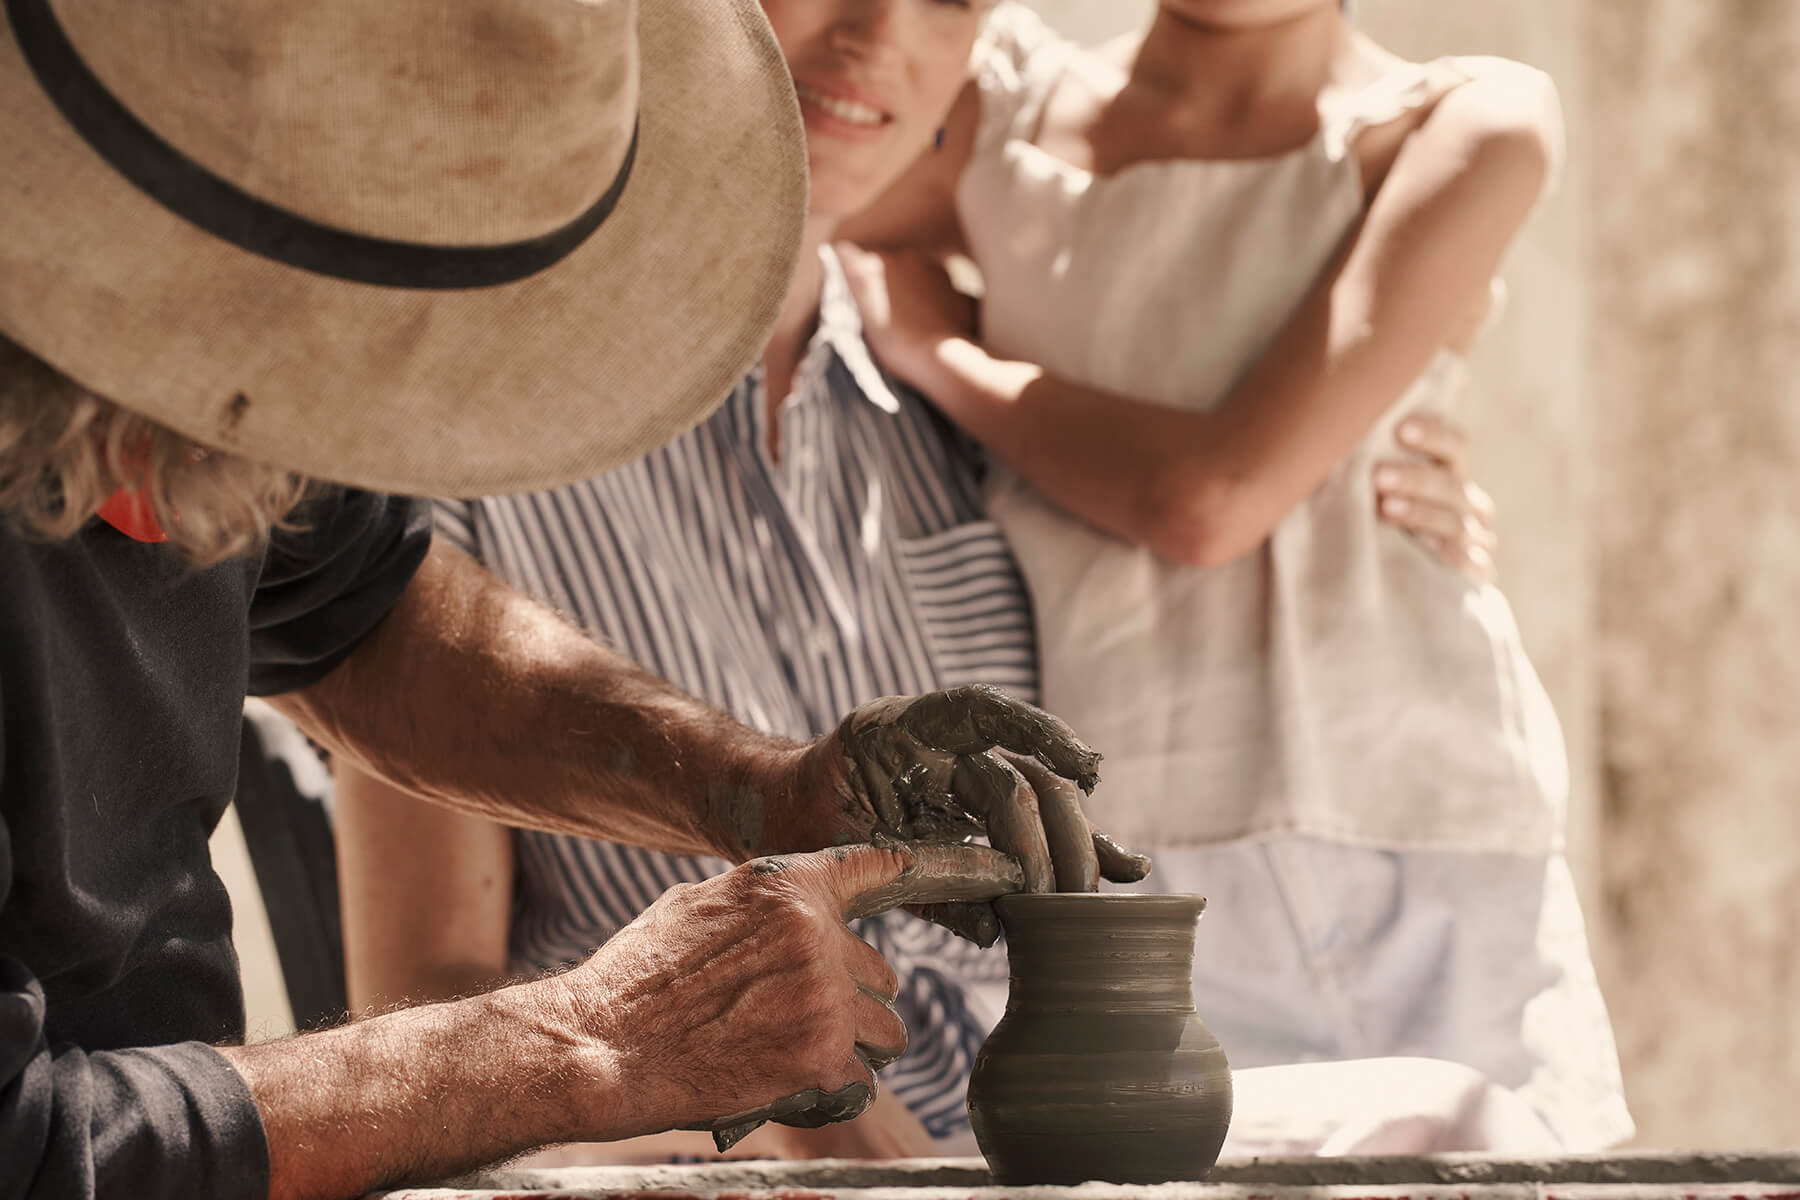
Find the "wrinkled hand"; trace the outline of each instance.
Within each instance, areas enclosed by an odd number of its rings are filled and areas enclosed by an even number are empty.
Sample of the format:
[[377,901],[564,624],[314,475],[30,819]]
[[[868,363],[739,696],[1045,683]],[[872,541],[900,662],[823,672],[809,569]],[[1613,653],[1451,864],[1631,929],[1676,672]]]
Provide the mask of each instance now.
[[1415,536],[1454,569],[1483,584],[1495,582],[1495,562],[1494,503],[1485,491],[1470,479],[1467,435],[1461,427],[1437,414],[1415,413],[1400,423],[1395,437],[1412,456],[1376,463],[1374,481],[1381,518]]
[[601,1078],[575,1090],[596,1103],[622,1106],[591,1126],[622,1137],[680,1127],[713,1130],[723,1149],[766,1118],[807,1126],[854,1117],[869,1106],[875,1091],[874,1073],[904,1052],[907,1034],[893,1007],[897,978],[878,952],[853,934],[844,922],[862,894],[891,887],[919,864],[905,849],[859,846],[753,861],[703,883],[675,886],[577,969],[551,979],[574,1016],[570,1039],[593,1044]]
[[908,381],[917,383],[915,364],[944,339],[974,336],[977,308],[975,300],[956,291],[943,264],[917,251],[869,252],[843,243],[835,247],[863,322],[864,335],[877,358]]
[[[985,834],[993,848],[1018,861],[1019,881],[996,891],[1095,891],[1101,877],[1121,882],[1137,881],[1148,873],[1150,860],[1125,850],[1091,826],[1081,808],[1081,796],[1097,783],[1099,758],[1063,722],[990,686],[972,685],[915,698],[887,698],[855,709],[833,733],[807,749],[802,770],[809,783],[794,793],[799,799],[784,828],[771,821],[772,845],[806,846],[884,840],[957,843]],[[981,945],[991,945],[1000,931],[990,905],[965,901],[923,902],[920,913]],[[964,856],[955,865],[977,875],[999,870]]]

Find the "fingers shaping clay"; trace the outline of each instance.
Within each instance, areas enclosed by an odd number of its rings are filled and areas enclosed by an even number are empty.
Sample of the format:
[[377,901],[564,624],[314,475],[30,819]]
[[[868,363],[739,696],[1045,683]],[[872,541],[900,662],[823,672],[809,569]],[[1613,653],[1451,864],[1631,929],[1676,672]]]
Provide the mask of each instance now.
[[1071,779],[1085,792],[1091,792],[1097,782],[1100,756],[1085,745],[1063,721],[1048,713],[1013,698],[997,687],[977,684],[928,695],[910,703],[900,716],[900,724],[922,744],[958,755],[976,755],[997,747],[1036,759],[1061,776]]
[[956,901],[984,901],[1021,890],[1025,879],[1018,861],[1000,851],[976,845],[905,842],[878,843],[906,850],[915,862],[888,884],[857,896],[845,916],[849,920],[872,916],[896,907],[939,904]]
[[[1021,889],[1024,875],[1017,861],[999,851],[976,845],[917,843],[880,839],[876,844],[905,851],[914,861],[891,882],[857,896],[844,916],[847,921],[879,914],[895,907],[963,901],[986,901]],[[787,1096],[767,1107],[727,1116],[697,1127],[713,1132],[715,1144],[722,1153],[769,1120],[797,1127],[810,1128],[859,1116],[873,1100],[873,1089],[858,1082],[834,1093],[812,1089]],[[892,1063],[895,1054],[859,1045],[857,1051],[873,1073]],[[772,856],[753,861],[752,870],[758,874],[780,874],[791,867],[786,857]],[[825,853],[847,858],[857,847],[838,847]]]
[[1107,880],[1117,883],[1133,883],[1141,881],[1151,873],[1152,861],[1148,856],[1128,850],[1106,834],[1096,832],[1092,837],[1100,872]]
[[1094,892],[1098,890],[1100,872],[1095,844],[1076,786],[1033,759],[1010,754],[1007,759],[1028,784],[1036,799],[1036,815],[1041,822],[1054,879],[1054,887],[1042,889],[1027,887],[1026,891]]

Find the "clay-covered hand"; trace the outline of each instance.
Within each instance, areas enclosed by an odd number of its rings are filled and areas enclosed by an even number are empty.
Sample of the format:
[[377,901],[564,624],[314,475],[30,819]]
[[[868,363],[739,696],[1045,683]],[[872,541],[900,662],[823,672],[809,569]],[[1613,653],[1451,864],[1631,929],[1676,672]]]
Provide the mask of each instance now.
[[1396,439],[1412,455],[1376,463],[1374,481],[1381,518],[1415,536],[1449,565],[1479,583],[1492,583],[1496,577],[1495,561],[1494,504],[1488,494],[1469,477],[1468,435],[1459,425],[1436,413],[1420,412],[1408,416],[1396,429]]
[[907,1032],[892,1008],[898,980],[880,954],[852,933],[844,921],[863,894],[891,887],[918,863],[904,848],[859,846],[752,861],[704,883],[674,886],[578,968],[545,981],[559,998],[546,1020],[567,1020],[569,1040],[591,1046],[592,1079],[572,1089],[594,1108],[587,1125],[623,1137],[681,1127],[745,1133],[767,1118],[811,1125],[854,1117],[869,1105],[875,1090],[874,1072],[902,1054]]
[[[767,845],[800,847],[891,839],[954,843],[985,835],[993,847],[1018,860],[1024,891],[1094,891],[1101,877],[1125,883],[1143,878],[1151,864],[1094,830],[1082,811],[1081,797],[1097,783],[1099,758],[1062,721],[991,686],[971,685],[914,698],[886,698],[858,708],[804,754],[802,770],[805,785],[790,791],[793,801],[787,812],[769,814]],[[920,912],[982,945],[992,944],[999,930],[989,904],[930,904]]]

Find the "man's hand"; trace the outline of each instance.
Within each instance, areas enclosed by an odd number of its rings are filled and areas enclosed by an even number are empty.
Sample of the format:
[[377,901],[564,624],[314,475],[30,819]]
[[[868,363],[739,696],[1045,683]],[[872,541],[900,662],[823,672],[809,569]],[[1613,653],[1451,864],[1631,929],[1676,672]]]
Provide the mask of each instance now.
[[[616,1140],[680,1127],[745,1132],[768,1117],[807,1126],[851,1118],[867,1108],[875,1090],[874,1072],[904,1051],[907,1035],[892,1007],[898,981],[876,950],[850,933],[844,915],[957,876],[956,857],[995,853],[977,847],[935,847],[916,855],[903,848],[847,846],[815,853],[757,860],[700,884],[677,886],[574,970],[458,1000],[393,1011],[282,1041],[219,1049],[243,1076],[260,1111],[270,1157],[272,1198],[351,1196],[411,1180],[440,1178],[547,1143]],[[957,896],[993,895],[984,882],[973,892],[951,884]]]
[[[812,744],[798,764],[799,784],[780,790],[792,800],[786,811],[767,814],[765,847],[798,848],[886,839],[958,843],[984,833],[994,848],[1017,860],[1021,882],[995,891],[1094,891],[1101,876],[1117,882],[1134,882],[1148,874],[1150,860],[1125,850],[1090,826],[1079,799],[1097,783],[1099,758],[1063,722],[990,686],[971,685],[916,698],[887,698],[855,709],[832,734]],[[929,904],[921,913],[982,945],[991,945],[1000,930],[989,905],[981,903]],[[977,874],[988,868],[966,858],[962,864]]]
[[874,1073],[904,1052],[907,1033],[892,1007],[898,980],[877,951],[851,933],[844,920],[861,895],[891,885],[916,863],[904,849],[859,846],[753,861],[704,883],[674,887],[577,969],[556,978],[571,1016],[570,1042],[591,1044],[597,1078],[586,1091],[599,1108],[589,1119],[608,1138],[684,1127],[746,1133],[764,1119],[809,1126],[854,1117],[867,1108],[875,1092]]
[[1494,503],[1485,491],[1469,477],[1467,436],[1463,429],[1440,415],[1417,412],[1405,419],[1396,430],[1397,441],[1413,455],[1403,459],[1384,460],[1376,465],[1374,481],[1381,518],[1418,538],[1454,569],[1485,585],[1495,581]]

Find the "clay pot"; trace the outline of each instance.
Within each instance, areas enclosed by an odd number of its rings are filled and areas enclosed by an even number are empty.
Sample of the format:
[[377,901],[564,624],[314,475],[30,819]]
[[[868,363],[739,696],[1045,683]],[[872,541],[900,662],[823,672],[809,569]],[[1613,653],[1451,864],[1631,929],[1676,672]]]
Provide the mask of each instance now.
[[1231,1074],[1224,1052],[1195,1012],[1191,985],[1194,933],[1205,899],[1189,895],[1040,894],[1006,896],[996,903],[1006,933],[1011,975],[1008,1008],[977,1057],[968,1091],[973,1132],[999,1184],[1074,1184],[1090,1180],[1143,1184],[1200,1179],[1217,1160],[1232,1110]]

